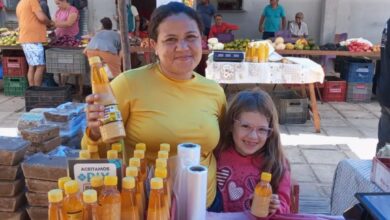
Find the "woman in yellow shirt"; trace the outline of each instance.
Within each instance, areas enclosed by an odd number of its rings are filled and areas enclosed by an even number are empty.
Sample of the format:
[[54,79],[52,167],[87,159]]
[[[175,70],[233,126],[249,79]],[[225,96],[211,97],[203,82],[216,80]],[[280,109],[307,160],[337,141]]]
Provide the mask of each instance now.
[[[215,82],[207,79],[193,71],[200,61],[202,53],[201,38],[202,23],[194,10],[181,3],[173,2],[168,4],[161,6],[154,11],[149,26],[149,32],[152,43],[159,61],[156,63],[122,73],[111,82],[113,92],[117,99],[126,131],[125,146],[125,162],[127,161],[136,143],[143,142],[147,145],[146,159],[150,163],[156,159],[160,143],[168,143],[173,146],[170,155],[176,155],[176,147],[179,143],[192,142],[201,145],[201,163],[209,168],[207,203],[209,207],[215,198],[216,190],[216,162],[213,152],[220,138],[219,122],[224,114],[226,105],[226,100],[223,89]],[[101,144],[99,128],[100,123],[98,119],[102,114],[103,106],[93,105],[94,101],[99,99],[98,95],[91,94],[87,98],[87,113],[88,127],[82,141],[82,145],[94,144],[99,143],[102,150],[105,145]]]

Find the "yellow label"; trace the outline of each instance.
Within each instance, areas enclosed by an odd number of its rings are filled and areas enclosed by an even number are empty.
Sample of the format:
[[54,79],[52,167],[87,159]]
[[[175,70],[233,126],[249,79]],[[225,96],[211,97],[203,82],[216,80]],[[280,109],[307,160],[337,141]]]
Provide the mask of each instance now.
[[104,117],[100,120],[102,120],[103,125],[113,122],[120,121],[122,120],[121,115],[119,111],[118,106],[117,104],[113,104],[111,105],[106,105],[105,108],[104,113]]
[[67,220],[82,220],[83,216],[82,210],[78,210],[80,211],[71,212],[67,212],[66,215],[67,216]]

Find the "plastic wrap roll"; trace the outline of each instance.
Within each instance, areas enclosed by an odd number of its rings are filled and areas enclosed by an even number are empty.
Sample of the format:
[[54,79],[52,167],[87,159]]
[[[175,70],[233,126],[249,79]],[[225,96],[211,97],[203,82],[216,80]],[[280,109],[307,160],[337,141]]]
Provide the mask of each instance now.
[[206,220],[207,186],[207,181],[208,171],[206,167],[199,165],[194,166],[189,166],[186,171],[187,181],[187,201],[186,205],[187,217],[184,219],[191,220]]
[[188,183],[187,178],[187,168],[190,166],[199,165],[200,161],[200,152],[201,148],[200,145],[191,143],[183,143],[178,145],[177,152],[176,174],[173,191],[176,198],[177,204],[177,211],[176,215],[178,220],[185,220],[187,215],[186,205],[187,201],[187,192],[188,194],[187,187]]

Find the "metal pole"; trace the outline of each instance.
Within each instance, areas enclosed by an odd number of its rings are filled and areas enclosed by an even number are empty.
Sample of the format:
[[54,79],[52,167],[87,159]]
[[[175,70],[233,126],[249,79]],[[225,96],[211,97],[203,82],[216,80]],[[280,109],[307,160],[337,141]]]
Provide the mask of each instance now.
[[124,71],[131,69],[130,52],[130,48],[128,36],[128,28],[127,15],[126,0],[118,0],[118,9],[117,7],[118,13],[119,25],[121,40],[123,59],[123,67]]

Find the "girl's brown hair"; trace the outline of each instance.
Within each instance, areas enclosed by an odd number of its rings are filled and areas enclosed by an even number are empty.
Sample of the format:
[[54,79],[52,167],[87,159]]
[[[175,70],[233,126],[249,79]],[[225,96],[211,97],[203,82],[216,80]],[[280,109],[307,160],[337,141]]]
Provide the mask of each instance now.
[[230,147],[234,147],[234,143],[232,134],[234,121],[238,119],[243,112],[258,112],[266,117],[270,127],[272,130],[270,135],[264,145],[259,151],[254,154],[262,156],[262,171],[268,172],[272,173],[271,185],[275,193],[278,189],[280,181],[286,169],[290,169],[288,161],[283,151],[280,139],[277,110],[270,96],[265,92],[257,87],[256,89],[239,92],[233,99],[230,104],[227,112],[221,124],[221,135],[219,143],[215,151],[217,159],[222,152]]

